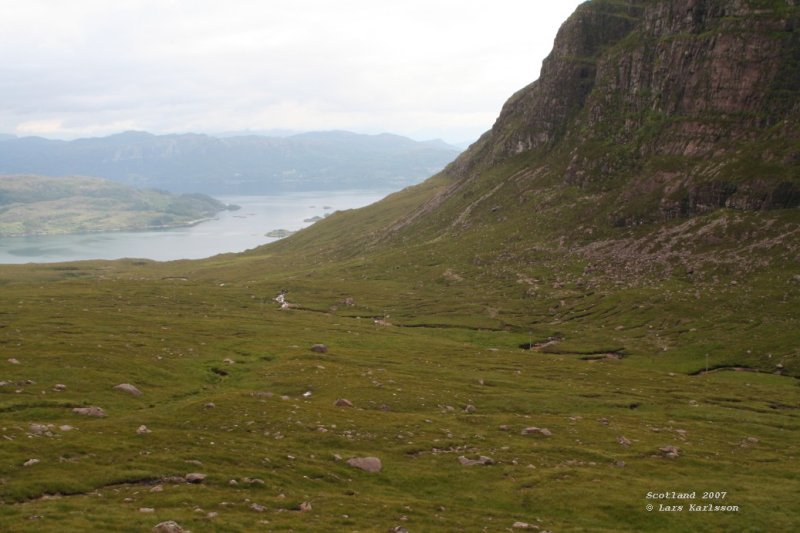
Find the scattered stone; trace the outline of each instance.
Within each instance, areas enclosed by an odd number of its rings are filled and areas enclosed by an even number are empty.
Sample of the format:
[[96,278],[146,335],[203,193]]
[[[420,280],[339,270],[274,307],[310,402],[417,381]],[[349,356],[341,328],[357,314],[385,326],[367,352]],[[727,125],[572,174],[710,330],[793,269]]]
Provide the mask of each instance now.
[[397,526],[389,530],[390,533],[409,533],[407,529],[401,526]]
[[35,465],[39,463],[41,461],[38,459],[30,459],[23,463],[24,468],[25,467],[27,467]]
[[211,402],[209,402],[204,405],[204,408],[208,409],[212,409],[216,407],[215,403]]
[[668,446],[660,448],[659,447],[659,451],[663,457],[670,458],[675,458],[679,457],[680,453],[680,449],[674,446]]
[[182,476],[168,476],[161,479],[163,483],[177,484],[181,484],[186,483],[186,478]]
[[184,533],[185,531],[179,524],[171,520],[169,521],[162,522],[153,527],[152,531],[155,533]]
[[262,505],[255,503],[250,504],[250,509],[257,512],[264,512],[266,511],[266,507]]
[[264,480],[258,478],[254,478],[244,477],[246,478],[242,478],[242,482],[245,483],[253,485],[257,484],[260,485],[265,485],[265,484]]
[[29,426],[29,433],[35,435],[52,437],[53,433],[50,430],[54,427],[51,425],[47,425],[36,423],[31,423]]
[[309,512],[312,510],[312,506],[310,502],[302,502],[299,506],[299,511],[302,512]]
[[132,395],[138,397],[142,395],[141,391],[133,385],[127,383],[123,383],[112,387],[116,390],[122,391]]
[[253,396],[259,398],[270,398],[274,396],[275,395],[271,392],[260,391],[252,393]]
[[148,434],[152,432],[146,425],[140,425],[137,430],[137,434]]
[[503,431],[507,431],[510,429],[508,425],[504,424],[498,427],[499,430]]
[[223,363],[231,365],[235,364],[235,361],[229,358],[227,358],[223,360]]
[[519,529],[538,529],[538,527],[525,522],[517,521],[512,526],[512,528]]
[[164,491],[163,485],[159,484],[154,486],[150,489],[150,492],[157,493],[163,492],[163,489]]
[[139,508],[139,512],[142,513],[154,513],[156,509],[152,508],[142,507],[144,508]]
[[70,425],[61,425],[60,427],[59,425],[59,430],[63,432],[68,432],[76,429],[76,428]]
[[216,518],[219,514],[218,512],[210,512],[205,516],[210,519]]
[[621,445],[626,447],[631,445],[631,441],[624,436],[620,436],[617,438],[617,442]]
[[750,446],[759,442],[759,439],[755,437],[747,437],[741,440],[740,447],[745,448],[750,447]]
[[22,364],[15,358],[9,358],[8,361],[8,363],[16,365]]
[[92,417],[106,417],[107,415],[103,409],[95,406],[85,407],[72,408],[74,413]]
[[328,349],[327,345],[323,344],[315,344],[311,346],[311,351],[318,353],[327,353]]
[[336,400],[335,405],[335,406],[340,407],[354,407],[354,405],[350,400],[342,398]]
[[619,468],[624,468],[626,465],[625,461],[619,460],[615,462],[615,466]]
[[187,483],[196,484],[202,483],[206,479],[206,474],[198,473],[190,473],[185,476],[185,480]]
[[460,463],[465,466],[471,466],[480,465],[485,466],[494,464],[494,460],[489,457],[485,456],[480,456],[478,460],[469,459],[464,456],[460,456],[458,459]]
[[232,479],[227,483],[231,486],[236,486],[238,485],[238,481],[236,479]]
[[372,473],[376,473],[382,471],[382,464],[380,459],[375,457],[365,457],[361,458],[352,458],[347,460],[347,464],[352,467],[357,468]]
[[468,414],[472,414],[476,412],[477,410],[475,406],[470,404],[469,404],[464,408],[464,412]]
[[531,427],[526,428],[521,431],[523,435],[535,434],[539,434],[548,437],[552,435],[552,433],[549,429],[545,428]]
[[62,384],[57,384],[53,387],[53,391],[60,392],[61,392],[67,389],[66,385]]

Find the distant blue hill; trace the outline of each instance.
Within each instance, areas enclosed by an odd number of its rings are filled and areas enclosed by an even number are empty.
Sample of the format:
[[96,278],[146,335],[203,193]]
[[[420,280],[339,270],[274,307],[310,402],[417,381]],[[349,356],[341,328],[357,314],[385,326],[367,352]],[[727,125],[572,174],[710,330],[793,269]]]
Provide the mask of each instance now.
[[202,134],[156,135],[144,132],[130,131],[105,137],[65,141],[31,137],[18,138],[8,135],[0,137],[0,174],[36,174],[50,176],[82,175],[106,178],[139,187],[156,188],[178,193],[195,192],[210,194],[264,194],[287,191],[361,189],[386,191],[395,190],[420,181],[439,171],[459,154],[459,150],[441,141],[420,142],[393,134],[367,135],[341,131],[303,133],[284,137],[249,135],[219,138]]

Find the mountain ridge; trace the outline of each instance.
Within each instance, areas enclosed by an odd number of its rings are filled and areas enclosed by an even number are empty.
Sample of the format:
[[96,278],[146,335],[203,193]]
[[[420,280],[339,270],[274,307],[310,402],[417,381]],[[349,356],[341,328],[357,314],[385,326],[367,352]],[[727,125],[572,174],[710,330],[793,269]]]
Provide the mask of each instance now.
[[458,154],[458,149],[435,142],[419,142],[397,135],[366,135],[340,131],[311,132],[284,137],[268,137],[257,135],[218,138],[204,134],[180,134],[158,135],[137,131],[128,131],[105,137],[61,141],[35,137],[11,138],[0,143],[0,174],[25,173],[56,176],[73,174],[88,175],[111,179],[136,187],[157,188],[179,193],[196,192],[215,194],[267,194],[284,191],[349,189],[392,190],[418,181],[442,168]]

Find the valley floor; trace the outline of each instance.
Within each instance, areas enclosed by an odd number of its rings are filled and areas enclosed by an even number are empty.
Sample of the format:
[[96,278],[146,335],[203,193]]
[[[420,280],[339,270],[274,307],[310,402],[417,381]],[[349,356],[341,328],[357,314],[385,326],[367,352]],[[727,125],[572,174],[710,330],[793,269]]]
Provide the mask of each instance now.
[[[765,373],[722,371],[698,375],[672,371],[652,352],[620,357],[599,332],[593,349],[575,353],[520,349],[532,339],[547,345],[551,332],[455,323],[410,327],[391,316],[378,319],[365,293],[350,300],[321,291],[286,294],[295,307],[282,310],[273,298],[282,288],[278,282],[214,278],[212,273],[176,275],[189,267],[127,262],[2,268],[0,314],[0,426],[3,442],[0,453],[0,531],[146,531],[169,519],[192,531],[415,531],[510,531],[522,527],[545,531],[791,531],[798,526],[800,391],[796,378]],[[365,472],[346,463],[355,457],[378,457],[381,472]],[[99,406],[107,416],[95,419],[72,409]],[[138,397],[113,387],[129,382],[142,392]],[[205,474],[201,483],[184,482],[189,473]],[[325,353],[311,350],[316,343],[326,344]],[[566,325],[563,344],[568,345],[572,334]]]

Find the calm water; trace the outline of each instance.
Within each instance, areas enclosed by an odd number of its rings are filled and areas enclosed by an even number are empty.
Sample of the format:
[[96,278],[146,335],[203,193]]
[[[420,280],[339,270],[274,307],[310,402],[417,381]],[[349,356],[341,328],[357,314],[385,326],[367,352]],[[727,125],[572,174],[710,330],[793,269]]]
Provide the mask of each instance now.
[[140,232],[116,232],[73,235],[0,238],[0,263],[58,262],[91,259],[144,258],[162,261],[180,259],[199,259],[222,253],[240,252],[278,239],[266,237],[265,233],[278,229],[297,230],[311,225],[303,220],[342,210],[364,206],[381,199],[386,194],[374,192],[349,191],[343,192],[295,193],[270,196],[220,197],[221,201],[241,206],[241,210],[220,212],[216,219],[186,228]]

